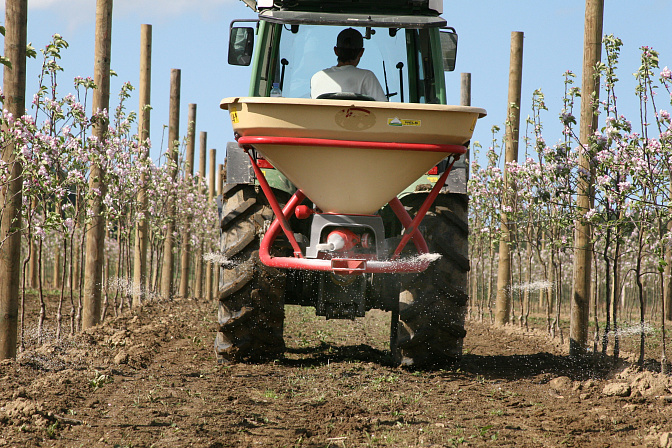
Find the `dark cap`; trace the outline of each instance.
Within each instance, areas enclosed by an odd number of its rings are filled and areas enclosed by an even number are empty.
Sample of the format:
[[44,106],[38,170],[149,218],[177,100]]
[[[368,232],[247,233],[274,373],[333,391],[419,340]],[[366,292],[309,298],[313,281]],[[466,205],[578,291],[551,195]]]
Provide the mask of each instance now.
[[354,49],[358,50],[363,48],[363,38],[360,32],[355,29],[351,28],[347,28],[340,32],[337,38],[337,43],[336,47],[346,49]]

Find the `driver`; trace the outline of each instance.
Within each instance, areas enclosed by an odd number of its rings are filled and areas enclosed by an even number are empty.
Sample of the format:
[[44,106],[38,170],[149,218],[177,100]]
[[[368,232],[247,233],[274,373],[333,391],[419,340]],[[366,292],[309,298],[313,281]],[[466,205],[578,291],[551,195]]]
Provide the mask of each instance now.
[[386,96],[378,80],[373,72],[369,70],[356,68],[364,52],[363,43],[363,38],[360,32],[352,28],[347,28],[339,33],[334,51],[338,59],[337,65],[318,72],[311,78],[311,98],[317,98],[320,94],[344,92],[367,95],[378,101],[388,101]]

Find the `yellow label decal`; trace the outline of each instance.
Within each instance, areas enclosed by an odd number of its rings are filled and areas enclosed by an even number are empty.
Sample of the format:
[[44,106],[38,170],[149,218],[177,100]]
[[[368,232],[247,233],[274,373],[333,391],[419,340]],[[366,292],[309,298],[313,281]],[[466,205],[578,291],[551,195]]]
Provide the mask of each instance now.
[[239,119],[236,110],[231,110],[230,113],[231,122],[234,124],[235,124],[239,123]]
[[388,118],[387,122],[389,126],[394,126],[398,127],[409,126],[417,127],[421,126],[421,120],[404,119],[400,119],[397,117],[393,118]]

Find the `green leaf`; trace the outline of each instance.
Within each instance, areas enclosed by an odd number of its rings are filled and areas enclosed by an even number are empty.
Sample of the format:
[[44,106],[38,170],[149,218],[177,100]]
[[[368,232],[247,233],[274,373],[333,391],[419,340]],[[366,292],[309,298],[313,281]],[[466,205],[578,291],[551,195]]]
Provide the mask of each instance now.
[[37,55],[37,53],[36,49],[32,46],[32,42],[30,42],[26,47],[26,57],[36,59]]

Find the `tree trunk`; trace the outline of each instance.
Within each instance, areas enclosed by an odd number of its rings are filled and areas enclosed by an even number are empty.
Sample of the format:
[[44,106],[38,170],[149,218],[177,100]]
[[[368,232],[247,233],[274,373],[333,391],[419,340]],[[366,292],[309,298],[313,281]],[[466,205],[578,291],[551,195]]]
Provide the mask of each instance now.
[[605,245],[603,253],[603,259],[605,263],[605,326],[602,341],[602,355],[605,356],[607,355],[608,342],[609,334],[611,330],[611,304],[612,292],[611,261],[609,255],[609,248],[611,240],[611,228],[608,226],[605,238]]
[[527,265],[526,280],[526,287],[524,291],[523,301],[525,305],[523,316],[523,325],[526,330],[529,330],[529,326],[528,321],[530,313],[531,299],[531,292],[530,287],[532,280],[532,247],[530,242],[528,240],[526,247],[526,261]]
[[[504,325],[509,323],[511,308],[511,260],[509,243],[511,239],[508,221],[505,208],[513,204],[512,197],[516,194],[511,181],[508,174],[507,165],[505,165],[503,174],[504,182],[502,201],[501,226],[501,235],[499,247],[498,274],[496,309],[496,316],[495,321],[496,325]],[[506,135],[506,149],[505,160],[507,164],[518,160],[518,144],[520,117],[520,109],[522,78],[523,32],[511,32],[511,41],[509,83]]]
[[[137,195],[138,211],[141,215],[137,221],[136,231],[134,261],[133,286],[133,307],[140,306],[145,298],[145,294],[147,286],[147,246],[148,242],[147,207],[148,202],[146,190],[147,175],[142,172],[140,188]],[[142,24],[141,30],[140,70],[139,95],[138,137],[142,145],[149,139],[150,131],[150,118],[151,76],[152,25]],[[149,154],[141,153],[141,157],[146,158]]]
[[[22,171],[22,166],[15,158],[15,144],[9,143],[2,150],[2,160],[11,166],[10,177],[7,184],[0,191],[0,207],[4,207],[0,224],[0,261],[0,359],[16,357],[17,345],[18,315],[21,258],[21,241]],[[27,0],[5,0],[5,38],[4,55],[11,61],[12,67],[4,66],[3,77],[4,108],[16,118],[25,115],[26,55],[27,15]]]
[[[180,96],[181,72],[179,69],[171,69],[169,117],[169,138],[168,163],[174,164],[171,168],[170,176],[173,182],[177,179],[177,169],[179,146],[179,118]],[[161,272],[161,294],[164,299],[172,299],[173,291],[174,259],[175,259],[173,233],[175,229],[175,205],[174,190],[169,193],[167,201],[167,209],[168,221],[166,225],[166,233],[164,243],[164,253],[163,268]]]
[[[100,322],[101,316],[102,269],[104,254],[104,244],[106,228],[103,200],[108,188],[103,179],[105,174],[101,166],[94,164],[91,168],[89,187],[90,191],[99,191],[101,194],[93,194],[88,205],[92,216],[86,241],[86,252],[82,325],[84,329],[92,327]],[[97,0],[96,13],[96,31],[94,81],[97,87],[93,92],[92,111],[98,111],[109,110],[112,15],[113,0]],[[94,127],[93,133],[101,143],[106,139],[108,120],[103,120]]]
[[[189,296],[189,281],[190,261],[192,253],[190,239],[189,227],[190,223],[186,223],[182,233],[182,248],[180,272],[181,274],[179,288],[179,297],[185,298]],[[197,105],[193,103],[189,105],[187,140],[187,158],[185,166],[184,179],[187,184],[191,185],[193,181],[193,176],[195,144],[196,110]]]
[[[28,285],[30,288],[37,289],[38,285],[38,275],[39,271],[37,261],[37,244],[34,235],[31,235],[28,240],[29,250],[33,256],[29,259],[28,270]],[[30,205],[31,209],[29,213],[34,214],[37,209],[37,199],[33,198]]]
[[494,316],[492,307],[493,291],[493,285],[496,279],[494,277],[495,253],[495,242],[493,241],[491,235],[490,240],[490,246],[489,257],[490,261],[489,270],[488,284],[487,297],[486,297],[488,309],[490,316],[491,323],[494,323]]
[[[62,258],[61,245],[57,243],[54,253],[54,265],[52,273],[53,274],[52,279],[52,285],[54,289],[61,289],[62,269]],[[60,243],[60,237],[59,240]]]
[[[215,197],[216,165],[216,149],[210,149],[210,156],[209,191],[208,201],[212,205],[214,202]],[[213,271],[215,267],[215,263],[211,261],[207,263],[206,270],[206,299],[210,301],[215,296],[214,289],[220,287],[213,284]],[[212,247],[210,245],[210,251],[212,251]]]
[[[580,176],[577,194],[577,210],[580,216],[576,221],[575,229],[574,282],[571,306],[570,343],[570,356],[582,357],[586,354],[588,339],[588,329],[590,294],[591,264],[592,249],[591,238],[592,230],[590,224],[583,220],[583,216],[593,207],[593,169],[590,163],[590,157],[583,148],[579,156],[579,165],[583,172],[590,174]],[[590,137],[597,130],[597,116],[593,113],[598,104],[600,79],[594,68],[601,58],[602,29],[604,0],[586,0],[584,36],[584,49],[581,98],[580,139],[582,145],[589,145]]]

